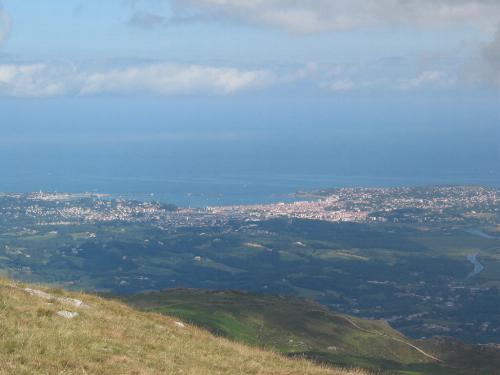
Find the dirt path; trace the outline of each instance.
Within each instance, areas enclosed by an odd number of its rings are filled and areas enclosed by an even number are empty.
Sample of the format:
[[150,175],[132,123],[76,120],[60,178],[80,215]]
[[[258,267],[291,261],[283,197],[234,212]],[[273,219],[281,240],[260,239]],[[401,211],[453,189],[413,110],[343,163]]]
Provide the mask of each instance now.
[[354,327],[359,330],[363,332],[376,335],[390,339],[404,344],[412,348],[421,354],[428,358],[438,362],[443,362],[440,359],[426,352],[420,348],[402,339],[395,337],[379,332],[375,331],[371,331],[363,328],[350,318],[346,316],[340,316],[343,318],[347,321]]

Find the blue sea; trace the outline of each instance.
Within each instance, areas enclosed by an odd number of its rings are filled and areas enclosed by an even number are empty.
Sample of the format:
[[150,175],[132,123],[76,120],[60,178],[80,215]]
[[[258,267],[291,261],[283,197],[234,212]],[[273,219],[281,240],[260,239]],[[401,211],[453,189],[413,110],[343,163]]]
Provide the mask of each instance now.
[[[280,120],[271,126],[261,119],[251,117],[252,124],[233,123],[226,119],[223,126],[205,125],[202,119],[194,125],[177,126],[161,124],[157,118],[155,126],[141,124],[150,114],[138,113],[131,126],[124,116],[109,119],[114,125],[105,126],[95,122],[95,118],[108,119],[106,110],[86,118],[83,106],[81,116],[54,116],[54,124],[36,126],[35,113],[19,111],[15,115],[28,124],[23,126],[14,121],[9,127],[0,123],[0,191],[11,192],[53,191],[64,192],[92,192],[139,200],[156,200],[181,206],[202,207],[209,205],[251,204],[287,201],[294,192],[327,188],[360,186],[369,187],[387,187],[444,184],[469,184],[500,186],[500,130],[497,126],[481,129],[446,127],[416,126],[405,129],[399,126],[374,125],[367,118],[366,125],[354,127],[346,119],[343,126],[333,123],[333,119],[325,115],[323,125],[308,125],[308,116]],[[59,107],[46,109],[53,115]],[[397,123],[406,123],[400,118]]]
[[288,140],[283,142],[273,142],[254,144],[250,142],[169,142],[111,143],[87,142],[8,145],[0,148],[0,191],[9,192],[53,191],[62,192],[88,192],[103,193],[118,197],[139,200],[155,200],[185,207],[204,207],[210,205],[252,204],[288,201],[294,192],[339,187],[382,187],[455,184],[473,184],[491,186],[500,186],[499,160],[496,145],[483,145],[474,153],[463,153],[456,147],[445,149],[439,144],[422,148],[417,144],[396,145],[386,141],[339,144],[334,141],[300,143],[299,141]]
[[63,176],[50,173],[42,176],[33,174],[12,178],[4,178],[0,184],[0,191],[17,192],[48,191],[53,192],[90,192],[108,194],[115,198],[172,203],[182,207],[202,207],[218,205],[253,204],[262,203],[285,202],[295,200],[294,193],[301,191],[312,191],[325,188],[352,187],[387,187],[462,184],[473,184],[500,187],[500,179],[449,178],[429,177],[390,177],[368,176],[339,176],[323,174],[287,174],[249,173],[208,176],[173,176],[169,177],[155,176],[146,177],[130,176],[95,176],[87,175],[73,176],[69,175]]
[[252,99],[246,96],[211,98],[109,98],[103,97],[48,100],[0,100],[0,191],[15,192],[47,191],[104,193],[139,200],[152,199],[184,206],[195,206],[263,203],[289,200],[296,191],[349,186],[405,186],[443,184],[470,184],[500,186],[500,114],[497,99],[458,94],[449,97],[440,95],[416,99],[412,96],[384,98],[370,95],[340,98],[292,97],[284,91],[278,95],[261,96]]
[[255,204],[264,203],[287,202],[297,200],[293,193],[301,191],[312,191],[327,188],[354,187],[385,187],[460,184],[464,183],[488,186],[500,186],[500,180],[470,179],[411,178],[385,178],[362,176],[290,175],[278,175],[255,174],[251,175],[234,175],[220,176],[216,178],[204,178],[190,177],[166,179],[123,179],[119,186],[135,186],[139,188],[129,192],[109,188],[108,192],[114,197],[144,201],[151,200],[175,204],[184,207],[202,207],[220,205]]

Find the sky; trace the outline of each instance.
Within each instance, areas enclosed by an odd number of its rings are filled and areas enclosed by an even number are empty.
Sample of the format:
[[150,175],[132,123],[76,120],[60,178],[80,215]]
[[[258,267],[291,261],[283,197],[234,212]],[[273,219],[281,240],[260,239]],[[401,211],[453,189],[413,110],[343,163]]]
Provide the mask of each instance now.
[[[143,170],[147,160],[157,168],[168,158],[175,167],[163,173],[191,168],[201,160],[229,168],[228,157],[252,170],[274,165],[274,170],[293,172],[292,164],[323,173],[388,175],[401,173],[465,175],[475,177],[499,176],[500,154],[497,146],[500,142],[500,3],[496,0],[189,0],[49,0],[0,0],[0,146],[0,166],[28,174],[38,169],[48,173],[58,166],[84,173],[95,164],[106,165],[103,174],[115,170],[110,160],[128,158],[136,170]],[[75,160],[68,157],[74,149],[83,150]],[[65,155],[73,162],[60,164]]]

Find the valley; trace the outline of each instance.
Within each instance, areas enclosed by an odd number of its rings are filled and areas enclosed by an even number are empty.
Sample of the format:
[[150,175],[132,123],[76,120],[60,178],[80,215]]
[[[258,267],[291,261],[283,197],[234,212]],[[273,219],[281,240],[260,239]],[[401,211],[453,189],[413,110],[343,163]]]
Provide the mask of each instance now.
[[[275,206],[187,209],[161,203],[115,200],[104,196],[45,193],[28,194],[6,194],[0,197],[0,270],[4,276],[19,280],[127,298],[136,294],[190,288],[233,294],[239,300],[237,292],[257,294],[264,300],[276,297],[306,299],[325,306],[322,314],[330,314],[349,326],[349,321],[344,316],[369,322],[385,322],[382,331],[391,330],[390,337],[404,337],[403,341],[372,345],[377,348],[395,345],[410,357],[400,358],[395,353],[374,355],[354,347],[332,352],[324,349],[338,346],[339,337],[326,339],[319,350],[315,343],[300,349],[281,339],[277,344],[268,336],[265,341],[255,335],[253,323],[236,324],[241,316],[233,317],[234,330],[222,330],[216,323],[204,321],[211,313],[208,305],[200,309],[189,302],[190,310],[176,311],[162,305],[146,306],[179,316],[228,337],[250,344],[292,353],[307,352],[309,357],[335,364],[403,370],[408,366],[432,366],[425,362],[443,351],[438,339],[454,340],[472,351],[500,341],[500,271],[499,191],[478,187],[428,187],[430,188],[367,189],[315,192],[313,200]],[[352,322],[349,329],[376,341],[385,338],[360,331]],[[453,368],[467,368],[468,364],[461,363]],[[269,338],[271,345],[263,345]],[[445,355],[455,356],[457,351]]]

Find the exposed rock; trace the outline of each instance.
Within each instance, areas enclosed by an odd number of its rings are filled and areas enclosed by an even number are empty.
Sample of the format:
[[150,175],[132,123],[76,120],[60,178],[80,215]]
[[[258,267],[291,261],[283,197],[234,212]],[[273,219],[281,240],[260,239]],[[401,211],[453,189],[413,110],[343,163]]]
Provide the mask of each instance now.
[[[24,291],[31,295],[47,300],[52,300],[64,304],[70,305],[77,308],[89,308],[90,306],[86,304],[82,301],[78,299],[71,298],[65,297],[58,297],[43,291],[35,289],[29,288],[23,288]],[[8,285],[14,288],[18,288],[17,286],[13,285]]]
[[58,311],[57,314],[59,316],[68,319],[73,319],[79,316],[79,314],[78,312],[62,311]]

